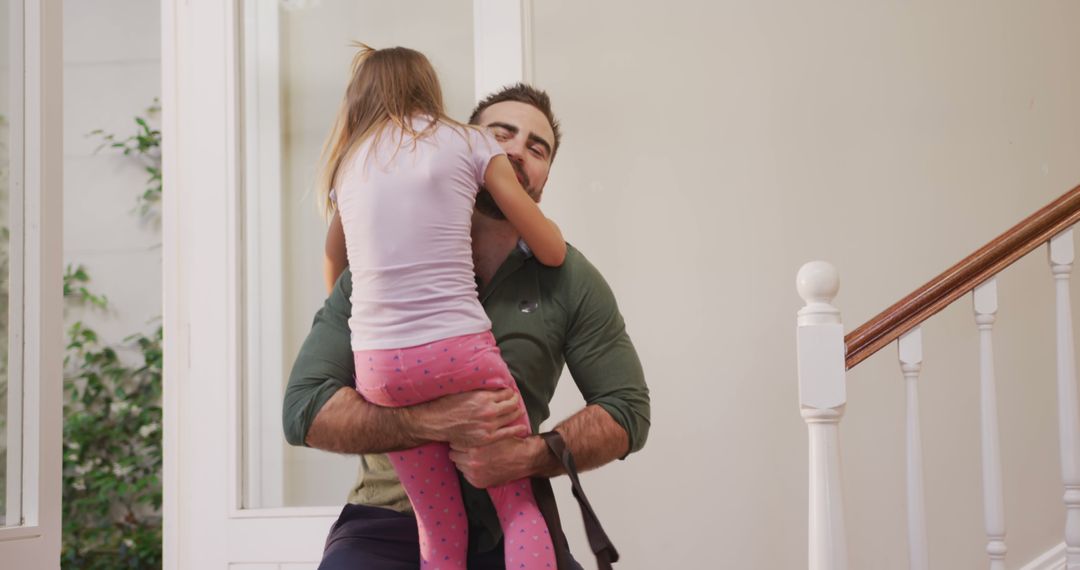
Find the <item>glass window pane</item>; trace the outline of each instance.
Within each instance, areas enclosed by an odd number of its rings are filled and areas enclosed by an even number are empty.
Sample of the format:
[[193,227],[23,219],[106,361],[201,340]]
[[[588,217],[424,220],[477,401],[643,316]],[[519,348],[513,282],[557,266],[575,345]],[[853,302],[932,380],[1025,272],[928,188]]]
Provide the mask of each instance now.
[[344,93],[356,40],[378,48],[406,46],[427,54],[440,76],[448,114],[459,120],[466,121],[474,103],[473,0],[283,0],[277,3],[245,0],[243,19],[245,178],[246,343],[248,352],[245,367],[244,506],[248,508],[291,506],[341,505],[357,480],[358,459],[286,445],[281,435],[281,398],[289,370],[317,310],[326,298],[322,262],[326,225],[319,214],[312,191],[321,150]]

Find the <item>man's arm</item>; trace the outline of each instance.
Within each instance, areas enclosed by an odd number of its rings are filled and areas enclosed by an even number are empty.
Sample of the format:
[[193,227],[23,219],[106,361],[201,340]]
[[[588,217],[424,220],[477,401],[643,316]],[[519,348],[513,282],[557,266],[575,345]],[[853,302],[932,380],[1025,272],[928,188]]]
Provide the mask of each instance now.
[[[586,402],[586,407],[556,426],[573,455],[579,471],[594,469],[643,448],[650,428],[650,399],[639,357],[625,329],[625,325],[612,292],[597,270],[582,258],[573,268],[575,274],[569,277],[580,284],[572,289],[576,294],[567,301],[571,315],[564,351],[568,367]],[[483,488],[528,476],[555,476],[565,472],[538,435],[524,439],[500,441],[488,446],[476,448],[455,447],[450,456],[472,485]]]
[[369,453],[381,453],[423,445],[429,441],[414,429],[413,423],[408,421],[404,413],[406,408],[379,408],[364,401],[353,388],[341,387],[323,405],[314,417],[304,440],[305,445],[327,451],[350,454]]
[[[555,430],[561,435],[574,457],[577,468],[581,471],[591,470],[626,456],[630,451],[629,440],[626,430],[600,405],[591,405],[584,408],[556,426]],[[539,475],[550,477],[565,474],[562,465],[548,449],[545,444],[541,461],[535,472]]]
[[502,438],[521,435],[523,427],[505,427],[520,415],[518,396],[510,390],[469,392],[406,408],[385,408],[369,404],[355,392],[353,355],[349,339],[349,329],[351,274],[347,269],[339,279],[330,296],[316,315],[311,329],[292,368],[283,403],[283,422],[286,438],[291,445],[303,445],[340,453],[377,453],[410,448],[432,441],[451,441],[458,445],[485,445]]

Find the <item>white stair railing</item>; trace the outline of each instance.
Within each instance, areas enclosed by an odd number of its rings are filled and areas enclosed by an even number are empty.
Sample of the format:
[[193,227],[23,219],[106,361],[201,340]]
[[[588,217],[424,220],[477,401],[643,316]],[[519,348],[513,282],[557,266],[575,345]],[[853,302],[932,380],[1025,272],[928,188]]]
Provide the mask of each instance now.
[[[797,355],[801,414],[808,425],[810,458],[809,570],[847,570],[847,552],[838,427],[846,405],[846,372],[844,336],[839,310],[831,303],[840,289],[837,269],[824,261],[807,262],[798,273],[797,288],[806,305],[797,314]],[[1055,283],[1058,405],[1061,463],[1066,518],[1065,535],[1067,570],[1080,570],[1080,397],[1077,386],[1069,283],[1074,259],[1073,232],[1071,228],[1053,237],[1048,244],[1048,256]],[[984,516],[990,570],[1004,570],[1007,550],[999,429],[992,331],[998,308],[996,277],[992,277],[972,290],[973,308],[980,341],[979,367]],[[925,516],[918,385],[923,359],[921,327],[914,328],[897,339],[898,357],[906,386],[907,400],[906,429],[906,458],[909,567],[914,570],[929,570],[928,548]]]
[[970,292],[979,339],[980,426],[985,534],[990,570],[1004,570],[1007,551],[1002,469],[992,331],[998,312],[997,275],[1016,261],[1046,244],[1055,287],[1056,307],[1056,366],[1061,474],[1064,488],[1066,569],[1080,570],[1080,391],[1077,384],[1070,290],[1070,280],[1075,253],[1073,227],[1080,223],[1080,186],[1076,186],[845,336],[838,309],[832,303],[839,289],[839,276],[834,266],[822,261],[807,262],[797,273],[797,290],[805,303],[797,318],[797,364],[801,413],[808,426],[810,455],[809,566],[811,570],[847,570],[847,552],[838,427],[846,407],[846,371],[895,341],[906,391],[906,472],[909,567],[916,570],[929,570],[918,382],[923,362],[921,323]]
[[1005,541],[1006,534],[998,419],[992,331],[998,307],[996,277],[977,287],[973,292],[973,306],[980,339],[980,404],[984,515],[985,528],[988,539],[987,552],[990,562],[989,570],[1004,570],[1007,549]]
[[800,268],[796,286],[806,305],[798,313],[797,338],[799,394],[802,415],[808,426],[809,438],[809,570],[848,570],[838,429],[846,401],[843,329],[839,312],[831,303],[839,289],[838,273],[834,267],[824,262],[811,262]]
[[1071,229],[1051,239],[1049,246],[1049,259],[1056,289],[1056,319],[1057,375],[1061,464],[1066,514],[1065,543],[1068,570],[1080,569],[1080,413],[1078,403],[1075,368],[1071,306],[1069,284],[1074,256],[1074,243]]
[[897,340],[898,355],[906,387],[907,403],[906,426],[906,467],[909,567],[913,570],[929,570],[923,477],[923,469],[918,388],[918,381],[923,359],[921,327],[917,327]]

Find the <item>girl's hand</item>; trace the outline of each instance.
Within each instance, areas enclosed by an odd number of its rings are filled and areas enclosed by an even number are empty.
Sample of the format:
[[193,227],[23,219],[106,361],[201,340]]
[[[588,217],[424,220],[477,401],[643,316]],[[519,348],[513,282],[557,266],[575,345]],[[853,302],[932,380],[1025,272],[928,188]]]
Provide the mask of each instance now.
[[562,265],[566,255],[566,244],[557,225],[545,217],[538,206],[520,184],[508,158],[504,155],[499,155],[491,159],[484,177],[485,187],[491,195],[500,209],[518,232],[540,262],[546,265],[556,267]]

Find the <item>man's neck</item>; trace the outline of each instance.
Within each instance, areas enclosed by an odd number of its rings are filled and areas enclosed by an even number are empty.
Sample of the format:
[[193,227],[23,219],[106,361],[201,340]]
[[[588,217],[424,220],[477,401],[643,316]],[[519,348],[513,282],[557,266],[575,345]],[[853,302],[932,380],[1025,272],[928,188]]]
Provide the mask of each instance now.
[[517,245],[520,235],[508,221],[495,219],[480,213],[474,213],[472,223],[473,259],[476,273],[482,286],[489,284],[497,271]]

